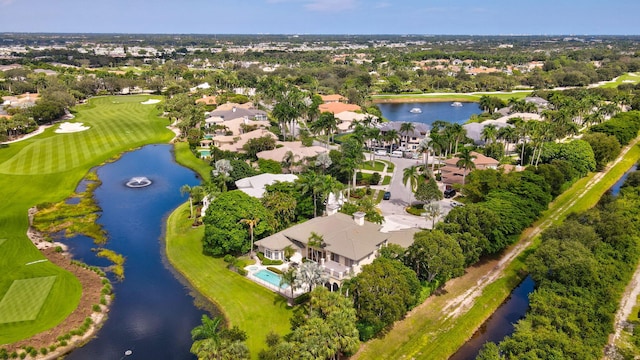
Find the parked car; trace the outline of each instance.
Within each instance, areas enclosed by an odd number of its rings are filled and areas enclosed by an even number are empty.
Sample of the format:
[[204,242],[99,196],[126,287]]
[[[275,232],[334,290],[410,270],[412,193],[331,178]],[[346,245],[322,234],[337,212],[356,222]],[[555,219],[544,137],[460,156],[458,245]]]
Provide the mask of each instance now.
[[464,204],[456,201],[451,201],[451,206],[454,207],[464,206]]
[[383,196],[383,200],[390,200],[391,194],[388,190],[387,192],[385,192]]
[[453,198],[456,194],[456,190],[451,188],[452,189],[446,189],[444,192],[444,197],[447,198]]
[[376,156],[387,156],[390,154],[385,150],[376,150],[375,153]]
[[402,158],[403,156],[403,152],[399,150],[396,150],[392,152],[390,156],[393,157]]

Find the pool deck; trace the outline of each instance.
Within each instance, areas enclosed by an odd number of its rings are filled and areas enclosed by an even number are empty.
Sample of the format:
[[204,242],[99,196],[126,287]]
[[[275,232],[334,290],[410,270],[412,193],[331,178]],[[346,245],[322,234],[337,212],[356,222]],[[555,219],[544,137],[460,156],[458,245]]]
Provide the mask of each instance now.
[[[291,296],[291,291],[289,287],[281,288],[270,283],[255,276],[256,273],[262,270],[267,270],[268,267],[276,268],[284,272],[289,269],[289,263],[285,263],[281,265],[274,265],[266,266],[261,264],[259,260],[256,257],[256,264],[250,265],[244,268],[247,272],[247,278],[253,281],[262,286],[267,288],[288,298]],[[294,298],[301,295],[306,292],[301,289],[294,289]]]

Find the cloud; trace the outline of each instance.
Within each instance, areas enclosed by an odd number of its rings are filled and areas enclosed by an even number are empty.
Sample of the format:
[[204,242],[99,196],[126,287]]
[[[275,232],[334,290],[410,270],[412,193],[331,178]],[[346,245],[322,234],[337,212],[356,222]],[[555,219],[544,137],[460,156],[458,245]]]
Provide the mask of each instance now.
[[325,12],[337,12],[347,10],[355,9],[357,6],[357,0],[312,0],[307,2],[305,8],[312,11]]
[[0,0],[0,6],[4,7],[7,6],[11,5],[16,0]]

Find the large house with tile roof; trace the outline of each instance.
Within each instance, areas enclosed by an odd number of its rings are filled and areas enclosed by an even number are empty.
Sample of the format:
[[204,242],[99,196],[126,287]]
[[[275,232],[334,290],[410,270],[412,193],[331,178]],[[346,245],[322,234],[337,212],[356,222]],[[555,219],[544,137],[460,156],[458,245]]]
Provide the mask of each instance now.
[[[441,176],[441,181],[445,184],[463,184],[464,178],[473,170],[461,168],[456,165],[459,160],[458,156],[444,161],[445,165],[440,168]],[[475,165],[475,170],[497,169],[499,165],[499,161],[476,152],[471,152],[471,155],[476,157],[472,160]]]
[[[338,289],[344,280],[356,275],[361,271],[362,266],[372,263],[377,256],[380,249],[388,244],[391,234],[380,232],[380,225],[369,222],[364,219],[365,213],[357,212],[352,216],[341,213],[335,213],[329,216],[317,217],[267,237],[255,242],[258,250],[264,253],[265,258],[273,260],[285,260],[284,254],[285,248],[290,247],[297,253],[291,258],[299,260],[303,258],[318,262],[323,268],[329,277],[328,287],[334,290]],[[322,244],[315,246],[310,244],[310,238],[313,232],[322,237]]]

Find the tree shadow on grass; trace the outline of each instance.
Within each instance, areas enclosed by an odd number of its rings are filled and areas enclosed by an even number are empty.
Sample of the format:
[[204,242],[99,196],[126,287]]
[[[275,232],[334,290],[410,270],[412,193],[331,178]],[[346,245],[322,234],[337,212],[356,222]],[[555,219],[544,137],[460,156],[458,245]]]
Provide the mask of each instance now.
[[274,294],[273,303],[276,306],[283,308],[290,308],[288,301],[286,297],[278,294]]

